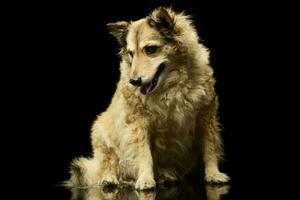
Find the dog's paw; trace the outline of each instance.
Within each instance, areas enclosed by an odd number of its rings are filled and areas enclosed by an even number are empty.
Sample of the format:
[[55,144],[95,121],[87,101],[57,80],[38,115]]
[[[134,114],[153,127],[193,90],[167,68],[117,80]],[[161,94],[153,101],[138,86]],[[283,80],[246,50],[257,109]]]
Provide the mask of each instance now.
[[230,177],[224,173],[217,171],[208,171],[210,172],[206,172],[205,179],[206,182],[212,184],[218,184],[227,183],[230,179]]
[[178,177],[170,173],[164,172],[163,174],[162,172],[158,178],[158,183],[163,185],[168,186],[174,185],[179,182],[178,178],[176,178]]
[[144,176],[140,176],[136,182],[135,187],[138,190],[150,190],[155,188],[156,184],[156,183],[153,177],[149,175],[150,176],[146,175],[142,175]]
[[158,183],[162,185],[167,187],[170,186],[174,186],[178,184],[179,182],[179,180],[177,179],[171,179],[163,177],[164,178],[160,178],[158,181]]
[[109,176],[104,176],[100,183],[102,186],[115,186],[119,184],[119,182],[116,176],[111,175]]

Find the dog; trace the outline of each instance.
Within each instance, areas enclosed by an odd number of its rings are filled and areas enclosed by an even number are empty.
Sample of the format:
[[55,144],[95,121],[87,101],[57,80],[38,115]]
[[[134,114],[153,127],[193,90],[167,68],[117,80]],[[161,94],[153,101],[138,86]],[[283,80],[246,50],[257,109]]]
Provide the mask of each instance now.
[[72,161],[70,169],[71,178],[66,184],[73,187],[103,185],[117,185],[124,181],[132,182],[137,190],[145,190],[155,188],[158,184],[183,180],[185,176],[193,170],[198,163],[202,161],[204,167],[205,181],[209,183],[222,183],[230,181],[228,175],[219,171],[218,165],[223,156],[223,148],[218,119],[218,97],[214,89],[215,81],[212,68],[209,63],[209,51],[204,45],[200,43],[198,35],[190,17],[183,12],[178,14],[170,8],[160,7],[153,10],[147,17],[132,22],[122,21],[107,24],[109,32],[117,39],[120,49],[120,78],[115,93],[107,110],[99,115],[92,126],[91,139],[93,154],[90,158],[77,158]]

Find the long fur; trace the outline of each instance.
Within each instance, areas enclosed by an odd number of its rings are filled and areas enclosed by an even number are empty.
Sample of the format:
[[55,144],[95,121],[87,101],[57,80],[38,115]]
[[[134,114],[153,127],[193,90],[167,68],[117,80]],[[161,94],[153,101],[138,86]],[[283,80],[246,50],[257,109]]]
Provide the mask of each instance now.
[[[215,80],[213,76],[213,71],[209,64],[209,50],[199,42],[199,38],[190,18],[183,13],[177,13],[167,8],[157,8],[146,18],[133,22],[120,22],[108,24],[109,29],[120,43],[121,49],[120,54],[121,58],[120,69],[121,74],[116,91],[109,106],[105,112],[101,113],[93,124],[91,136],[94,155],[90,158],[76,158],[71,164],[71,177],[67,184],[69,186],[91,186],[101,184],[116,184],[124,180],[131,180],[136,182],[136,189],[143,189],[153,188],[158,183],[162,182],[166,179],[173,181],[181,179],[194,168],[202,157],[205,169],[205,181],[210,182],[225,182],[230,179],[226,174],[219,172],[218,164],[223,155],[219,124],[217,115],[218,99],[214,89]],[[153,68],[145,66],[156,66],[158,62],[166,62],[166,67],[161,75],[156,89],[150,94],[144,95],[139,91],[139,87],[134,86],[129,83],[129,78],[135,74],[142,73],[150,76]],[[148,35],[158,40],[163,46],[161,51],[157,58],[149,58],[140,56],[130,57],[129,50],[136,48],[143,42],[147,42]]]

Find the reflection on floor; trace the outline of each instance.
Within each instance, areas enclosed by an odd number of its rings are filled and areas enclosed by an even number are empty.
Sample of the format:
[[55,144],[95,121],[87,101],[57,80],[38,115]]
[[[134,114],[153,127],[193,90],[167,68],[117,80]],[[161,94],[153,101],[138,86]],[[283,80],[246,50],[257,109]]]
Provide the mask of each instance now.
[[71,200],[180,200],[184,199],[193,200],[199,199],[204,200],[222,200],[221,196],[228,193],[230,187],[227,185],[221,186],[217,186],[207,185],[202,187],[193,185],[193,186],[186,184],[181,184],[181,185],[166,187],[161,187],[155,191],[139,192],[130,187],[114,188],[105,188],[97,187],[86,189],[81,189],[75,188],[71,189],[72,195]]

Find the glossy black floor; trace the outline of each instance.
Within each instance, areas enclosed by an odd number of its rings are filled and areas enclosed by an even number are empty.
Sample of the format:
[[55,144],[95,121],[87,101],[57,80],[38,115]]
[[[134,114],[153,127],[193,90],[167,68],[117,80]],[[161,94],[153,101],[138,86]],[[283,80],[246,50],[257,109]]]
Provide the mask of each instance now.
[[221,200],[232,199],[232,195],[230,192],[230,185],[217,186],[205,185],[207,186],[192,184],[180,184],[175,186],[160,187],[154,191],[144,191],[146,192],[137,191],[130,187],[112,188],[105,188],[97,187],[86,189],[75,189],[65,190],[61,188],[51,188],[50,193],[48,197],[50,196],[54,199],[79,200],[143,200],[181,200],[185,199],[192,200]]
[[[246,181],[244,182],[234,179],[231,183],[220,185],[212,185],[204,183],[201,181],[187,181],[168,186],[160,185],[153,191],[136,191],[132,186],[124,185],[112,188],[106,187],[78,188],[66,188],[54,184],[50,185],[44,184],[34,187],[34,194],[44,199],[75,200],[147,200],[214,200],[254,199],[258,197],[264,197],[265,191],[260,189],[258,184],[250,184]],[[271,197],[271,194],[274,194],[274,191],[267,196]]]

